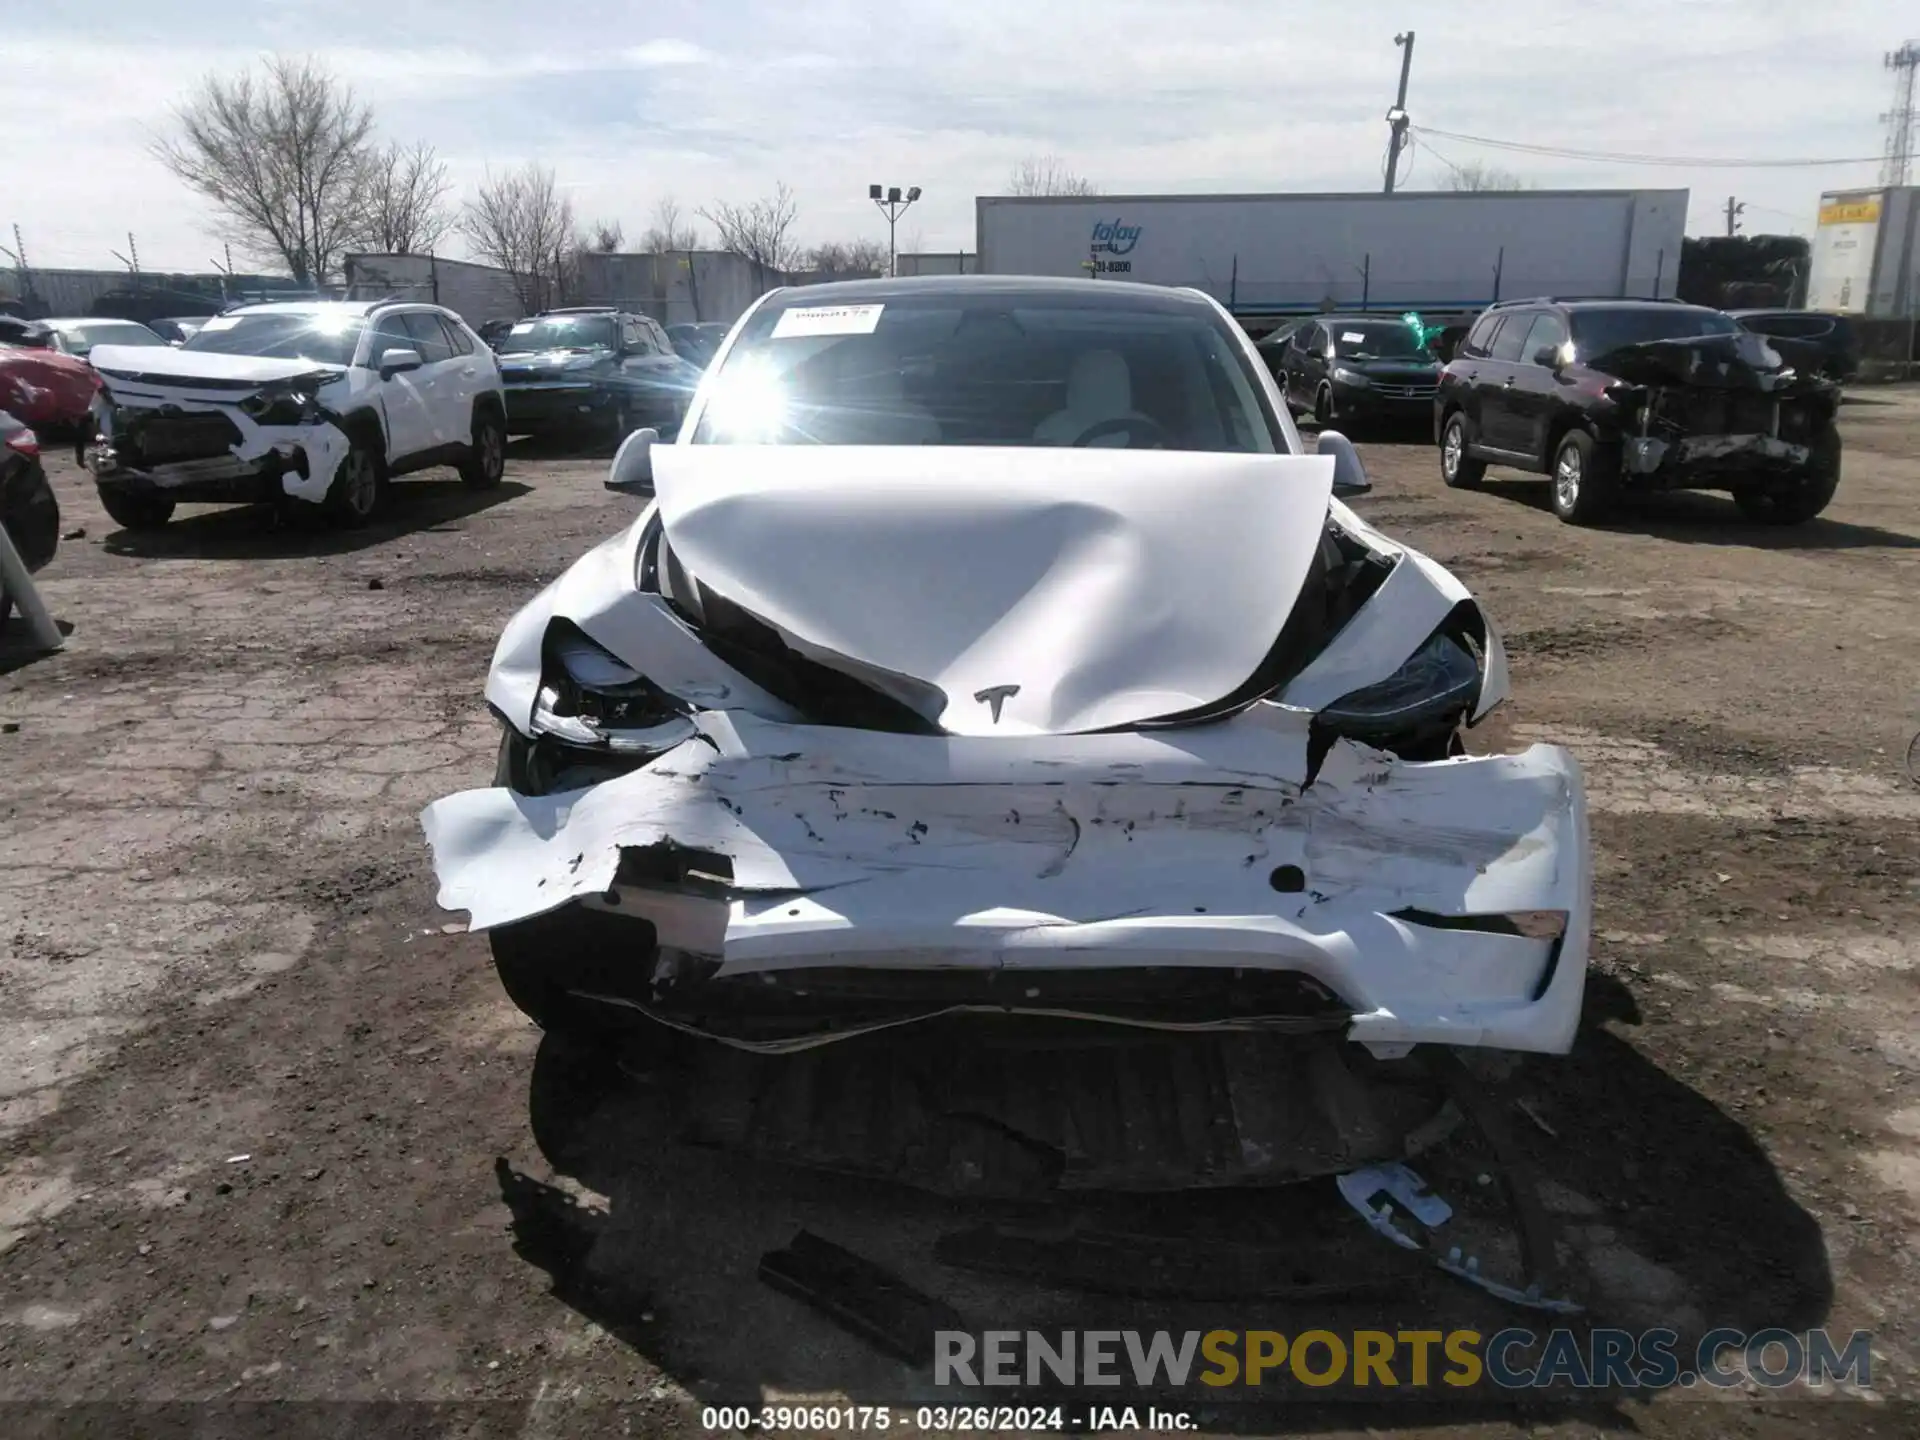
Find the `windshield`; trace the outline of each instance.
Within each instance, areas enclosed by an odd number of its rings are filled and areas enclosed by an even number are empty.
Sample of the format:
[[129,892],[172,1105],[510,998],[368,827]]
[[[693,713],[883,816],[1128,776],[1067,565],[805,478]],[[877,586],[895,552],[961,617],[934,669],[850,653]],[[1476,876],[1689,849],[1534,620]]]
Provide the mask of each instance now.
[[1585,361],[1627,346],[1661,340],[1740,333],[1740,327],[1729,317],[1717,311],[1691,307],[1660,308],[1649,306],[1642,308],[1576,310],[1572,312],[1572,335],[1578,359]]
[[559,350],[580,350],[598,347],[613,348],[617,345],[617,332],[613,318],[605,315],[586,316],[552,316],[513,323],[499,347],[499,353],[507,354]]
[[865,305],[770,305],[756,312],[716,373],[693,438],[694,443],[1030,445],[1274,453],[1285,446],[1233,335],[1214,315],[1192,304],[1142,301],[1137,307],[1049,295],[1026,298],[995,291],[966,297],[944,291]]
[[351,364],[365,321],[359,314],[332,312],[273,312],[225,315],[207,319],[181,348],[187,351],[279,358],[297,358],[343,367]]
[[1338,357],[1352,359],[1373,359],[1382,358],[1420,360],[1431,360],[1433,355],[1405,322],[1354,322],[1335,319],[1326,322]]
[[69,350],[74,354],[84,356],[96,345],[151,346],[167,344],[161,337],[143,325],[131,322],[103,322],[61,326],[60,332]]

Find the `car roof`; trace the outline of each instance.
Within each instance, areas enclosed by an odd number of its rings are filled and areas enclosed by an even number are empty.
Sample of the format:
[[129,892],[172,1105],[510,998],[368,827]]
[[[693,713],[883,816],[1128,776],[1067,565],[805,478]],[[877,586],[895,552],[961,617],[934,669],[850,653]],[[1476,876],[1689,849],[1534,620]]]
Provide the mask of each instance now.
[[995,296],[1037,303],[1049,297],[1070,298],[1078,306],[1168,310],[1213,309],[1198,291],[1135,282],[1052,277],[972,274],[838,281],[780,289],[769,294],[769,304],[782,308],[794,305],[866,304],[949,295],[959,300]]
[[330,314],[345,316],[364,316],[380,310],[410,308],[448,313],[445,308],[429,301],[393,298],[379,300],[306,300],[261,302],[232,307],[224,313],[228,315],[285,314],[291,315]]

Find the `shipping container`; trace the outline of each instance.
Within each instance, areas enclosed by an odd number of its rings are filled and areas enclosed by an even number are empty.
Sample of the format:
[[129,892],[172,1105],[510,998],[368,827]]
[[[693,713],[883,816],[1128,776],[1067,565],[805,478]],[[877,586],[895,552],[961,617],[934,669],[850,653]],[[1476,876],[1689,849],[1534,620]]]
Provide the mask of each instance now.
[[1474,310],[1496,299],[1540,295],[1671,298],[1675,293],[1689,194],[1686,190],[1570,190],[1460,193],[978,197],[977,244],[982,273],[1107,277],[1205,290],[1239,315],[1253,317],[1338,307],[1441,312]]
[[1821,197],[1809,268],[1808,308],[1873,319],[1902,320],[1912,318],[1916,304],[1915,268],[1920,259],[1915,247],[1916,197],[1918,186],[1826,192]]

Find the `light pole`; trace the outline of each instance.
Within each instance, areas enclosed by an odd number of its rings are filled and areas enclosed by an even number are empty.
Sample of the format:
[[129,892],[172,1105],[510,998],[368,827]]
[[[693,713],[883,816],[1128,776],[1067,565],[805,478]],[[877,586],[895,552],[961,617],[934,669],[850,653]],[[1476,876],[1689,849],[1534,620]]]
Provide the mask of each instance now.
[[1398,160],[1403,149],[1410,120],[1405,108],[1415,36],[1414,32],[1410,30],[1394,36],[1394,43],[1403,51],[1396,103],[1386,116],[1390,126],[1390,146],[1387,160],[1384,193],[1393,194]]
[[904,197],[900,187],[883,187],[877,183],[869,186],[869,197],[887,218],[889,227],[889,262],[888,273],[891,278],[897,268],[897,257],[895,245],[895,232],[898,218],[921,196],[921,188],[915,185],[906,190]]

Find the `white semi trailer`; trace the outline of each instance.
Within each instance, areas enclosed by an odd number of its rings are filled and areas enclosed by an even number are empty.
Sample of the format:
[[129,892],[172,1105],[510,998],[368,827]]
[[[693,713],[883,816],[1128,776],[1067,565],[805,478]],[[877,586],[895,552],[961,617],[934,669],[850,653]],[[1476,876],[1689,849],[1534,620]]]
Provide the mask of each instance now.
[[1246,318],[1338,307],[1442,313],[1472,311],[1496,299],[1541,295],[1670,298],[1675,294],[1689,193],[1683,190],[1580,190],[1456,193],[979,197],[976,202],[979,268],[984,274],[1087,275],[1203,289]]

